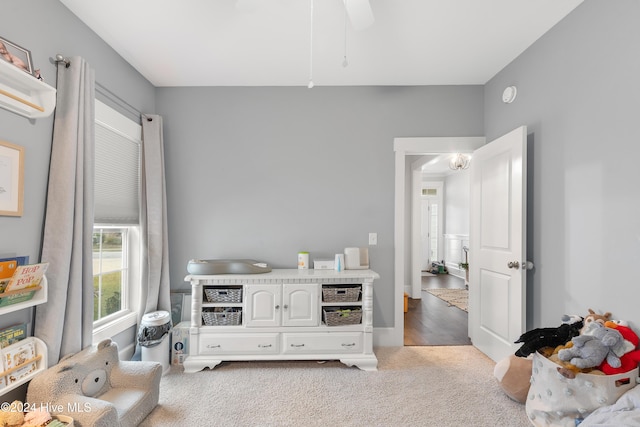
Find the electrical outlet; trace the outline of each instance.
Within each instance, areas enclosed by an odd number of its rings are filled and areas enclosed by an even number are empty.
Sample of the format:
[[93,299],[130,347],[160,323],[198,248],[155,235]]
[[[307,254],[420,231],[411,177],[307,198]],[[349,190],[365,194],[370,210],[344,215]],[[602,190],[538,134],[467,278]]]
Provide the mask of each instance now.
[[377,233],[369,233],[369,245],[377,245]]

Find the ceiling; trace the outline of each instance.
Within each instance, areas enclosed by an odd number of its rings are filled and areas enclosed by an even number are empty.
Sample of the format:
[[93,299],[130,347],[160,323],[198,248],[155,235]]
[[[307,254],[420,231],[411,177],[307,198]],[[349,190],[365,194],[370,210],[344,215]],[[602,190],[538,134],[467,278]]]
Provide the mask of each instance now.
[[[65,5],[155,86],[307,86],[311,79],[315,86],[404,85],[451,85],[484,84],[579,4],[583,0],[368,0],[376,22],[366,28],[357,30],[346,17],[343,0],[59,0]],[[345,51],[348,65],[344,67]],[[313,11],[313,28],[310,20]]]

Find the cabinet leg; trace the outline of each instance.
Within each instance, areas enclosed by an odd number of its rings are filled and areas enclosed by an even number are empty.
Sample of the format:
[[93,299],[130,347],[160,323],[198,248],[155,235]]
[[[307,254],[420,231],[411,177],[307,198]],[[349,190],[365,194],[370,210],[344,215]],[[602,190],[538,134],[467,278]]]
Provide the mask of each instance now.
[[371,357],[347,358],[340,359],[340,362],[348,366],[355,366],[362,370],[367,371],[377,371],[377,358],[374,356]]
[[185,374],[186,373],[194,373],[202,370],[208,367],[208,368],[212,369],[222,362],[222,360],[214,360],[207,358],[205,360],[197,359],[197,357],[187,357],[183,364]]

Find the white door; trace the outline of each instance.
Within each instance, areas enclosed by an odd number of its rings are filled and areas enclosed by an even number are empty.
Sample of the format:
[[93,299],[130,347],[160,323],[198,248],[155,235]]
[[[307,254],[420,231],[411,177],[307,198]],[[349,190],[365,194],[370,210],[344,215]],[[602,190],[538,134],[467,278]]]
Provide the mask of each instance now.
[[470,246],[469,258],[470,270],[469,293],[469,332],[473,345],[497,362],[519,348],[514,342],[525,330],[526,326],[526,137],[527,128],[523,126],[485,145],[474,152],[471,163]]

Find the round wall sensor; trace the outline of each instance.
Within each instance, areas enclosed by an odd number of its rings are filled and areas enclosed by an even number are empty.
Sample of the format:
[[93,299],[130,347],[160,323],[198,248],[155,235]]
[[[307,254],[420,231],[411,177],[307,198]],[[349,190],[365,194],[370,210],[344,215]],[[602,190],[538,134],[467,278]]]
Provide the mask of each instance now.
[[517,88],[514,86],[508,86],[504,91],[502,97],[503,102],[506,103],[511,103],[515,100],[517,93]]

